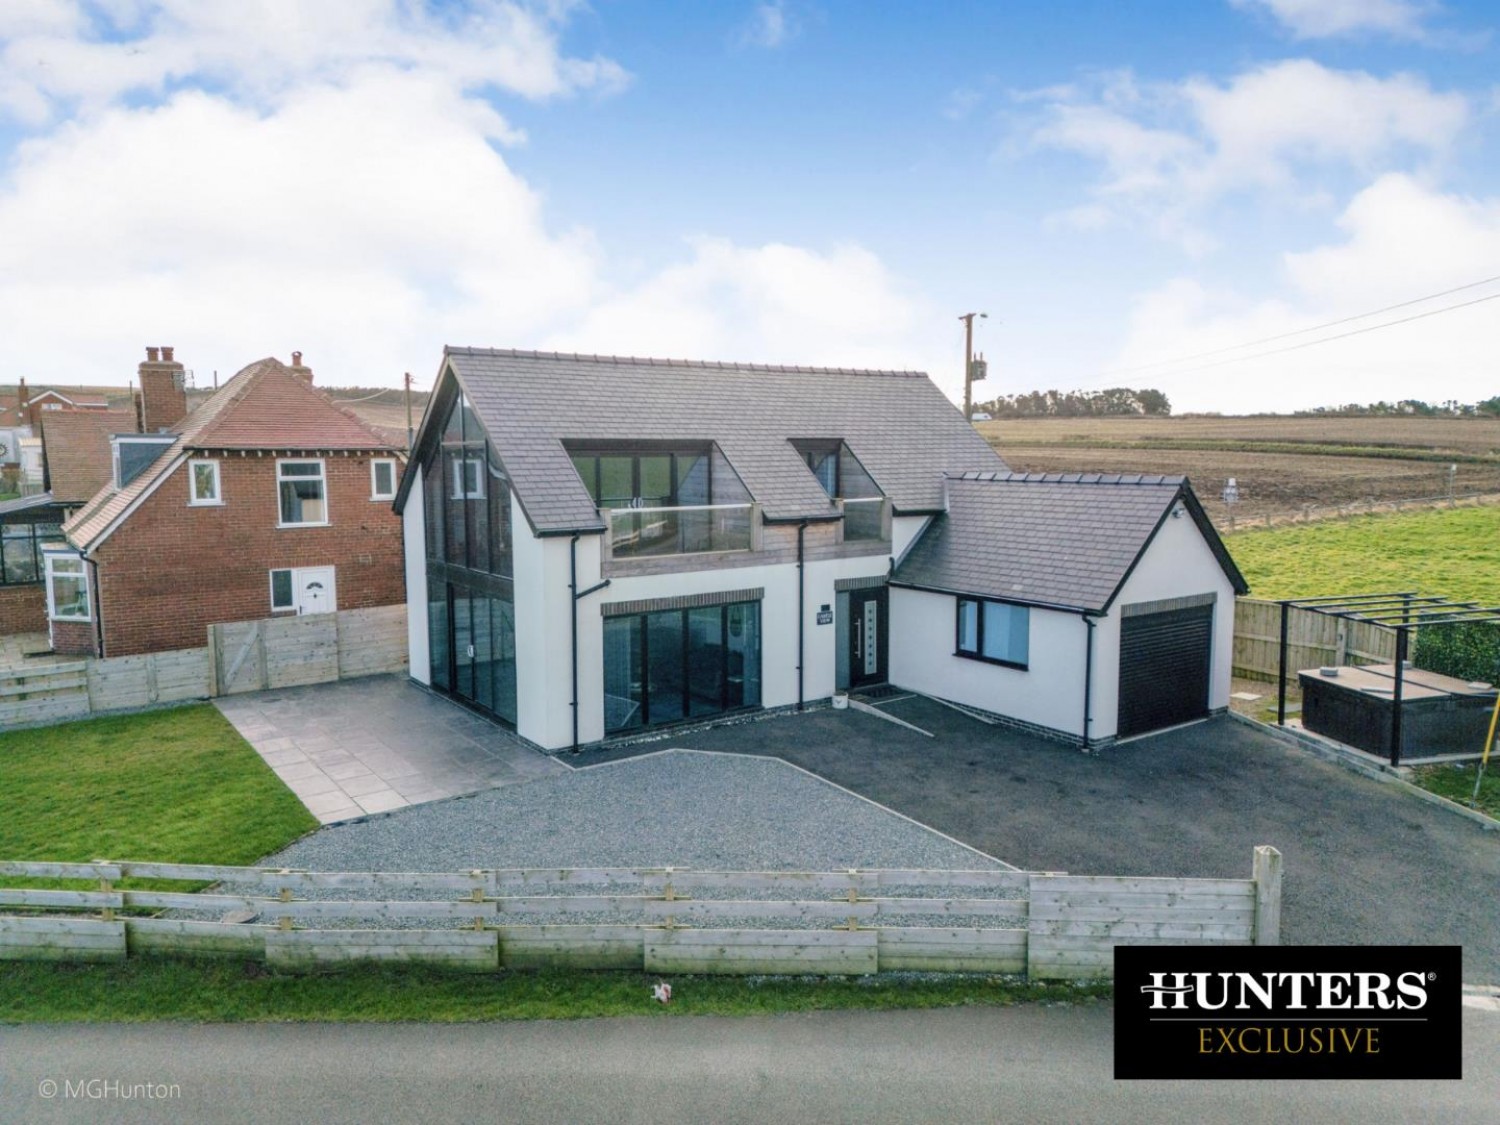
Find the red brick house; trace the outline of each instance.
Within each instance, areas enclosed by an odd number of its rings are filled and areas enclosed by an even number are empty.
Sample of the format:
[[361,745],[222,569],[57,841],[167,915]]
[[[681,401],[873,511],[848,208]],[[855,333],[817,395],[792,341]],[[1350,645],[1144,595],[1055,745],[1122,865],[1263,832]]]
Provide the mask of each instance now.
[[151,349],[139,369],[143,433],[112,435],[112,480],[69,518],[63,527],[67,545],[46,550],[47,617],[55,652],[115,656],[204,645],[210,623],[395,604],[404,602],[402,526],[391,505],[405,453],[314,386],[311,372],[294,352],[291,367],[269,357],[247,366],[189,414],[181,366],[169,349]]

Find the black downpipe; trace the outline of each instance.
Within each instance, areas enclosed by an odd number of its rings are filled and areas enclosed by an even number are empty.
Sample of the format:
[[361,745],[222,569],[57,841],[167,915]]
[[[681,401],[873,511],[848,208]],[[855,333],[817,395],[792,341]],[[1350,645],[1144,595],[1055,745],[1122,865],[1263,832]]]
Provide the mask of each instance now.
[[99,580],[99,568],[97,562],[91,558],[86,560],[92,571],[92,580],[91,591],[92,606],[95,622],[96,646],[96,653],[101,660],[105,657],[104,646],[104,638],[102,618],[102,593]]
[[805,623],[805,580],[804,539],[808,521],[804,520],[798,525],[797,546],[798,597],[797,670],[798,693],[797,708],[799,712],[805,710],[804,685],[804,645]]
[[1085,669],[1082,748],[1085,752],[1090,749],[1091,699],[1092,676],[1094,649],[1094,630],[1097,622],[1092,616],[1084,615],[1083,620],[1087,628],[1086,639],[1086,656]]
[[572,739],[571,752],[577,753],[580,749],[580,723],[578,633],[578,604],[584,597],[610,586],[611,579],[605,579],[583,591],[577,590],[577,568],[576,547],[581,535],[575,532],[570,539],[570,581],[569,586],[571,606],[571,649]]
[[572,740],[571,751],[575,753],[579,751],[580,716],[579,710],[578,604],[576,547],[581,536],[575,532],[570,539],[570,581],[569,585],[571,609],[571,676]]

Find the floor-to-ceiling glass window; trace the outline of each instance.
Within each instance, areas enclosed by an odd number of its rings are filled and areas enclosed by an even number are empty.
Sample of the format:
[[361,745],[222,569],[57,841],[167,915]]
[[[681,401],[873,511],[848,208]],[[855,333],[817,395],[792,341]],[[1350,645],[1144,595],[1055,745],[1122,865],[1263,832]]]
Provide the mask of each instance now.
[[452,383],[448,383],[441,436],[426,453],[423,462],[429,597],[429,643],[432,683],[514,724],[516,720],[516,666],[510,489],[507,476],[468,400]]
[[712,716],[728,711],[761,705],[759,602],[742,602],[605,618],[604,627],[604,702],[606,734],[621,734],[637,728]]

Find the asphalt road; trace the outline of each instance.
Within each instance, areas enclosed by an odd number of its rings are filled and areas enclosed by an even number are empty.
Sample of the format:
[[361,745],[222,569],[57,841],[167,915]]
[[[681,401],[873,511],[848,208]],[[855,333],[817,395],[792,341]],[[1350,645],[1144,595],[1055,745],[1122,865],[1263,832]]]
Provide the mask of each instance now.
[[1308,944],[1461,944],[1466,982],[1500,985],[1500,835],[1382,784],[1313,758],[1226,717],[1093,754],[969,718],[929,700],[913,697],[887,709],[935,734],[931,739],[859,712],[825,710],[696,732],[643,748],[677,745],[701,749],[776,755],[1023,869],[1089,874],[1194,877],[1249,877],[1254,845],[1274,844],[1284,855],[1283,941]]
[[[1237,1125],[1260,1121],[1489,1123],[1500,1100],[1500,1013],[1464,1009],[1465,1080],[1441,1082],[1122,1082],[1112,1078],[1112,1014],[1106,1005],[1076,1007],[968,1008],[926,1012],[826,1013],[750,1019],[686,1018],[464,1025],[212,1025],[44,1026],[0,1029],[0,1122],[122,1122],[393,1123],[410,1121],[803,1123],[808,1122],[1198,1122]],[[161,1085],[165,1095],[155,1100],[68,1096],[68,1084],[92,1080]]]

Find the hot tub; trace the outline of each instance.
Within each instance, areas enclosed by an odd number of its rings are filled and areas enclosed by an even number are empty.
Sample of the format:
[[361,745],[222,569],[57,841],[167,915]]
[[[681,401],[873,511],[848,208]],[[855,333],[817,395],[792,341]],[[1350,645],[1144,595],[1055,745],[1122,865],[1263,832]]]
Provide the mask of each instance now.
[[[1338,668],[1335,676],[1324,676],[1319,668],[1297,673],[1303,696],[1302,722],[1308,730],[1389,759],[1391,755],[1392,716],[1394,707],[1395,665]],[[1496,699],[1496,689],[1489,685],[1473,685],[1454,678],[1408,667],[1403,674],[1401,758],[1481,752]]]

